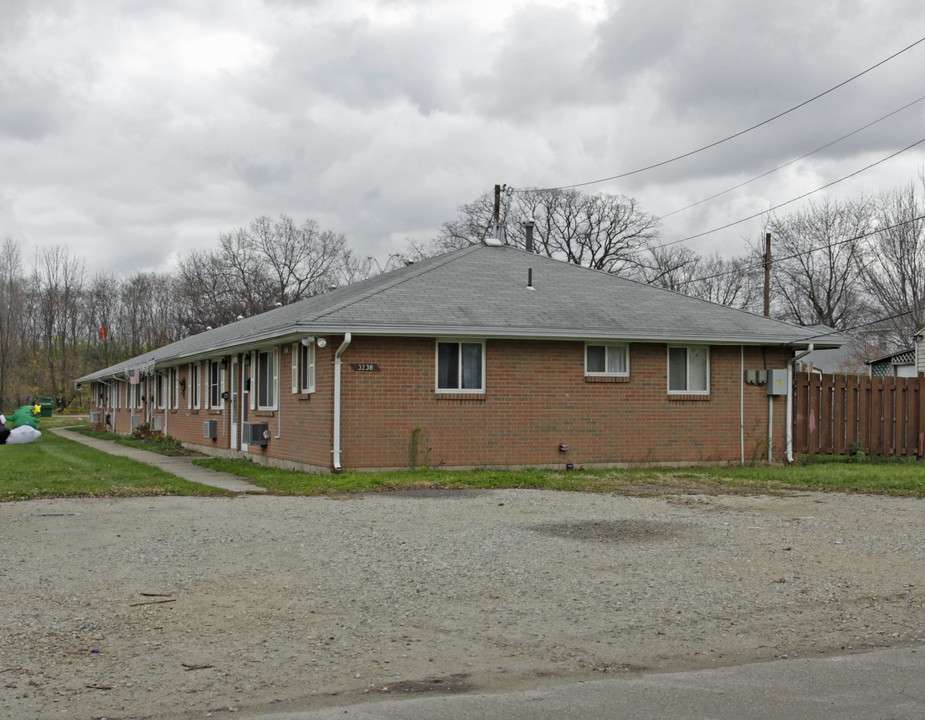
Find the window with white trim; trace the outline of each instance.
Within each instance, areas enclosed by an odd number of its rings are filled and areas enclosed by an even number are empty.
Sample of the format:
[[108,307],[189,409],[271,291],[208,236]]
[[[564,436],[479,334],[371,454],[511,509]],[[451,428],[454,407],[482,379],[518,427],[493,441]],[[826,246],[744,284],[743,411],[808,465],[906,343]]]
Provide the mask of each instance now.
[[436,345],[437,360],[436,365],[436,392],[469,393],[485,393],[485,343],[481,341],[438,341]]
[[257,389],[257,410],[275,410],[278,391],[278,375],[277,352],[274,348],[257,351],[256,383]]
[[159,409],[164,409],[167,407],[166,392],[166,384],[164,375],[162,373],[158,372],[155,377],[155,391],[156,407]]
[[674,394],[709,394],[709,346],[668,346],[668,392]]
[[292,394],[298,393],[307,394],[315,392],[315,345],[313,341],[306,343],[293,343],[292,348]]
[[178,409],[179,407],[180,388],[179,383],[179,371],[177,367],[171,367],[168,372],[170,399],[169,406],[174,409]]
[[315,393],[316,359],[316,347],[314,342],[311,342],[306,345],[300,345],[301,384],[300,389],[302,393]]
[[201,363],[191,363],[189,366],[187,395],[189,408],[194,409],[200,409],[201,370]]
[[585,374],[589,376],[606,376],[629,377],[629,346],[625,344],[596,344],[588,343],[585,347]]
[[221,395],[222,381],[222,375],[221,366],[219,361],[208,361],[208,393],[207,400],[209,408],[220,408],[222,405]]

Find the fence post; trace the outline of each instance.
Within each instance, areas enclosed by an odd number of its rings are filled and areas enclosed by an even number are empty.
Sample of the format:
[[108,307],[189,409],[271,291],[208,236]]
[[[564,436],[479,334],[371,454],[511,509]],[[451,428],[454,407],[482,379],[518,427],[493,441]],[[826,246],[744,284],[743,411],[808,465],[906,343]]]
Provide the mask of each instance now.
[[918,372],[916,379],[916,386],[918,401],[916,404],[917,411],[915,415],[915,436],[917,440],[918,451],[916,456],[920,459],[925,456],[925,387],[922,386],[925,384],[925,374]]
[[833,435],[833,445],[832,452],[837,455],[845,455],[850,442],[847,435],[848,385],[846,375],[836,375],[833,379],[833,417],[832,421]]

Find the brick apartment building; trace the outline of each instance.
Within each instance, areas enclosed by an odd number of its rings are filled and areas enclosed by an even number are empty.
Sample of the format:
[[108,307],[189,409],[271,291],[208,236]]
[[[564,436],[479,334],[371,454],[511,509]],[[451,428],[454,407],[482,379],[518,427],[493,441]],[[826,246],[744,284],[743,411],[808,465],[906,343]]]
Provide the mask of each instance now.
[[76,380],[90,390],[99,420],[126,434],[142,422],[210,455],[247,456],[260,462],[318,472],[409,467],[586,467],[619,465],[729,463],[783,457],[787,402],[767,394],[764,371],[784,370],[797,349],[839,347],[841,338],[681,295],[505,246],[477,245],[425,261],[184,339]]

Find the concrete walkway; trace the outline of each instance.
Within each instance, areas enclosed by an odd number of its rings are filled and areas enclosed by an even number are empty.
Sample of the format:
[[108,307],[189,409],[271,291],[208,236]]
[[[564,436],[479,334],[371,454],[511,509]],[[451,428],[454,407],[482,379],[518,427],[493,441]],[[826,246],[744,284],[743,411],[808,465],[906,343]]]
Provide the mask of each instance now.
[[194,465],[191,457],[172,457],[145,450],[141,450],[120,445],[112,441],[93,438],[62,428],[48,428],[46,431],[110,454],[129,458],[161,469],[185,480],[240,493],[265,493],[265,489],[250,483],[239,477],[227,473],[215,471]]

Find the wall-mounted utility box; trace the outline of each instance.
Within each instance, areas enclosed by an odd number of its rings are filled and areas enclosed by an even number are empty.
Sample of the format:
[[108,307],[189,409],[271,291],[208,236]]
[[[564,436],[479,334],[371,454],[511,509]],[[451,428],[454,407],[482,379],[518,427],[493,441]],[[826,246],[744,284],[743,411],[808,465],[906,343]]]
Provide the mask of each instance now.
[[781,369],[768,370],[767,395],[786,395],[788,391],[788,374],[787,370]]
[[203,438],[217,440],[217,420],[212,419],[203,421]]
[[248,445],[267,446],[269,437],[268,423],[244,423],[242,431],[243,436],[242,441]]
[[768,371],[763,369],[758,369],[754,370],[745,370],[745,380],[746,384],[756,386],[762,386],[766,385],[768,377]]

